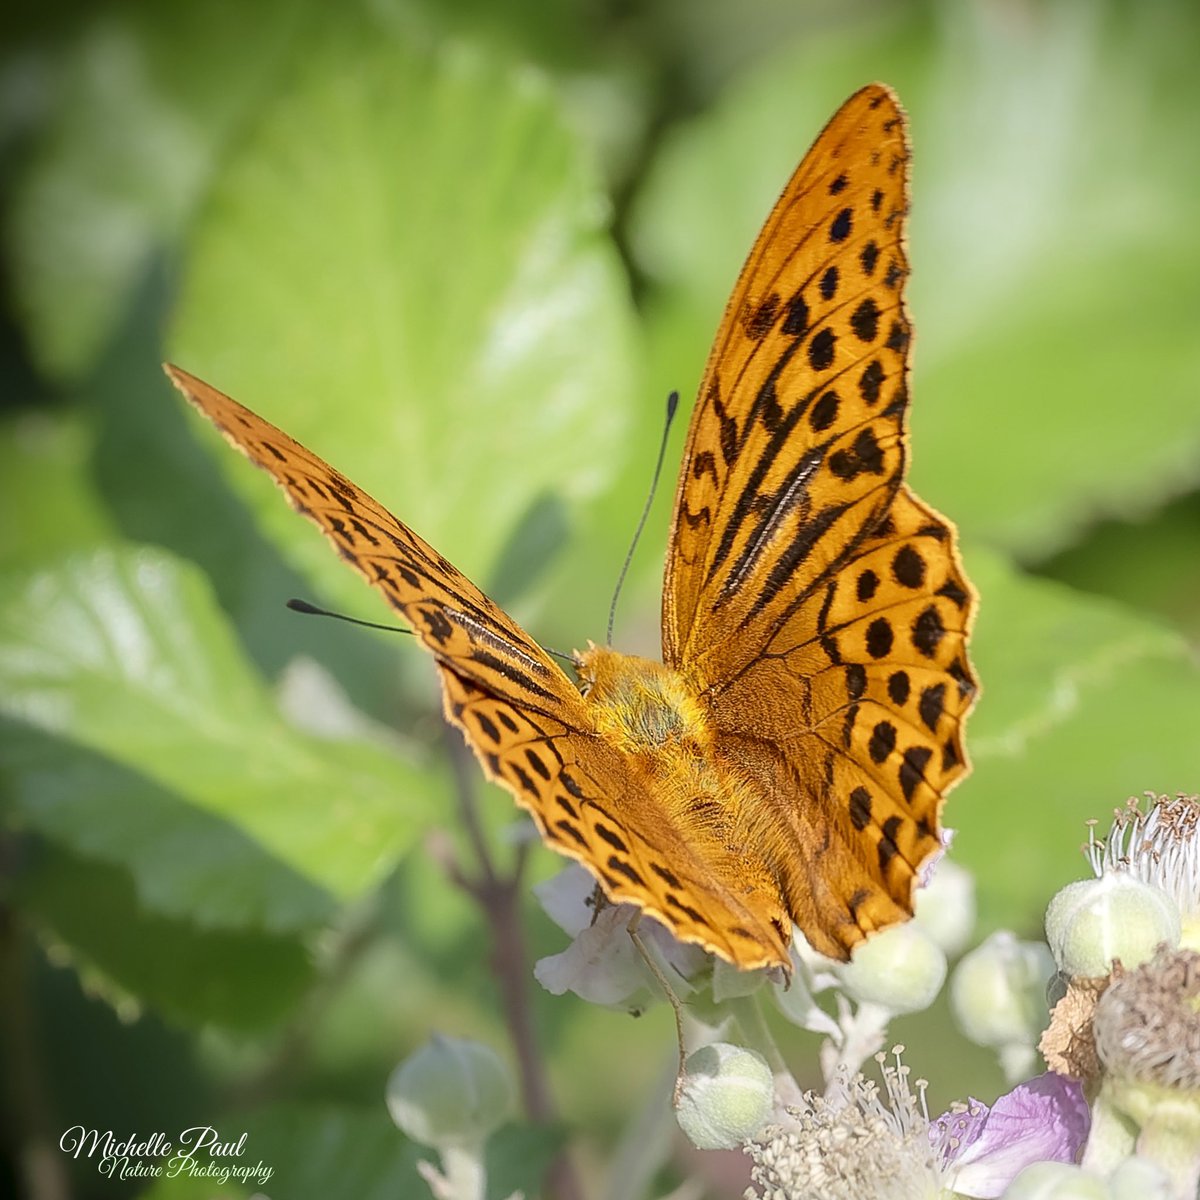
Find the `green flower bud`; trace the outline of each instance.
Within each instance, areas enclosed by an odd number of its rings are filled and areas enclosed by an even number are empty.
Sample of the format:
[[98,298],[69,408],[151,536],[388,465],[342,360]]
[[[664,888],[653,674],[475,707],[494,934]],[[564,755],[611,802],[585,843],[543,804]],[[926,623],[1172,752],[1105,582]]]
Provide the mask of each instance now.
[[960,961],[952,977],[950,988],[951,1009],[964,1035],[977,1044],[997,1049],[1010,1082],[1028,1075],[1033,1065],[1034,1047],[1049,1018],[1045,983],[1056,972],[1053,958],[1044,943],[1018,941],[1013,934],[1002,930],[993,934]]
[[494,1051],[481,1043],[434,1034],[428,1043],[402,1062],[390,1075],[386,1091],[387,1106],[395,1124],[412,1140],[434,1147],[480,1145],[509,1117],[513,1103],[513,1087],[508,1069]]
[[684,1079],[676,1111],[677,1121],[688,1139],[699,1149],[733,1149],[750,1139],[762,1128],[772,1112],[774,1096],[774,1083],[771,1070],[765,1059],[754,1051],[728,1043],[713,1043],[697,1050],[686,1058]]
[[915,896],[914,921],[949,957],[961,952],[969,942],[975,922],[976,911],[974,878],[969,871],[947,858],[942,858],[937,864],[928,883],[917,889]]
[[836,964],[833,969],[846,992],[857,1001],[873,1003],[895,1014],[916,1012],[926,1009],[937,995],[946,977],[947,965],[945,954],[916,923],[908,922],[877,933],[855,947],[849,964]]
[[1173,948],[1179,944],[1181,930],[1179,909],[1162,890],[1123,872],[1111,872],[1097,879],[1077,881],[1061,889],[1051,901],[1046,914],[1047,941],[1058,965],[1068,976],[1093,978],[1108,975],[1115,959],[1128,969],[1149,959],[1163,941]]
[[1074,1165],[1058,1162],[1039,1162],[1026,1167],[1017,1175],[1002,1194],[1002,1200],[1109,1200],[1109,1192],[1105,1181]]
[[1136,1155],[1126,1159],[1117,1166],[1108,1179],[1109,1194],[1112,1200],[1172,1200],[1173,1193],[1168,1175],[1155,1163]]

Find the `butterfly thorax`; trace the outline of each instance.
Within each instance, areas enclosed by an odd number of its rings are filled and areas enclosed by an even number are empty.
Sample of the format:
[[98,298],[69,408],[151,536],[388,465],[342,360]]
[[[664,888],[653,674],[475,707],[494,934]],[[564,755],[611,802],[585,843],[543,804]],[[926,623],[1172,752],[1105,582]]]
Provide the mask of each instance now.
[[588,650],[576,653],[576,663],[584,695],[594,716],[596,730],[630,754],[651,753],[671,746],[701,753],[710,745],[713,734],[704,708],[683,674],[661,663],[590,644]]
[[658,662],[592,645],[575,659],[596,732],[622,751],[654,808],[642,814],[641,820],[669,823],[705,870],[741,896],[757,888],[769,888],[769,870],[763,861],[751,862],[745,814],[752,810],[753,788],[749,780],[714,754],[716,733],[707,705],[683,673]]

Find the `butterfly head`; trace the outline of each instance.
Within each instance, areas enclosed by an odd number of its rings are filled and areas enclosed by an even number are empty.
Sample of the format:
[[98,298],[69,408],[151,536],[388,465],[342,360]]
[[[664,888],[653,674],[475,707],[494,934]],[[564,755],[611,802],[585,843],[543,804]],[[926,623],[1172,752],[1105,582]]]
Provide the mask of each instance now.
[[694,743],[701,748],[711,742],[711,729],[704,707],[683,675],[660,663],[590,643],[587,650],[575,653],[575,661],[582,691],[592,710],[597,729],[631,753],[653,751],[669,744]]

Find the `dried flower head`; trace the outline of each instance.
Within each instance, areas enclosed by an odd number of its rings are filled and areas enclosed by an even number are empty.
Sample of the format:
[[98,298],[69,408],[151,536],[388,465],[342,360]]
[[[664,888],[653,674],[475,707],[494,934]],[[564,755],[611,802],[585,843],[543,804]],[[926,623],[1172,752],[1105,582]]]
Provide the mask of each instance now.
[[1094,1035],[1098,1055],[1107,1072],[1177,1090],[1200,1093],[1200,953],[1188,950],[1169,951],[1162,948],[1151,961],[1116,977],[1098,1001],[1094,1019]]

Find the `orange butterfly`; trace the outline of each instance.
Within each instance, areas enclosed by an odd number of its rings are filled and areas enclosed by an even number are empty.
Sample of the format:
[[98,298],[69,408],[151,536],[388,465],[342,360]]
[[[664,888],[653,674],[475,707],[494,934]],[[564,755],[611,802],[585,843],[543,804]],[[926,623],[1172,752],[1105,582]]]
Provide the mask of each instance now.
[[586,866],[612,901],[632,903],[675,933],[745,969],[787,964],[793,922],[817,951],[843,959],[865,935],[909,916],[921,865],[940,848],[939,814],[945,794],[968,771],[961,730],[976,689],[965,648],[975,600],[958,561],[953,528],[906,486],[909,324],[904,304],[909,153],[904,115],[890,89],[872,84],[850,98],[827,125],[777,201],[744,266],[715,339],[694,412],[677,492],[664,584],[662,664],[594,645],[575,656],[578,686],[539,645],[439,553],[333,468],[269,423],[178,367],[165,368],[175,384],[252,461],[272,474],[296,510],[317,524],[342,555],[409,623],[437,663],[447,718],[460,727],[486,772],[531,813],[546,844]]

